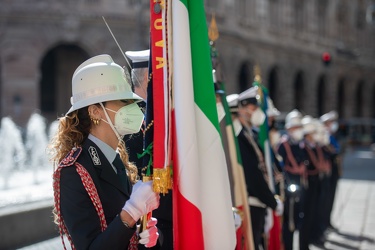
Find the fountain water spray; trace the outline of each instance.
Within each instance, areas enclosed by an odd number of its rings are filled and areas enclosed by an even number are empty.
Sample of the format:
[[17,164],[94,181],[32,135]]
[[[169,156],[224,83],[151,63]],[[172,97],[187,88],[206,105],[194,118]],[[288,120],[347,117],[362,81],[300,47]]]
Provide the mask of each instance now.
[[3,117],[1,121],[0,140],[0,167],[1,175],[3,179],[3,189],[8,189],[10,180],[15,171],[23,169],[26,157],[26,153],[22,139],[21,132],[11,118],[7,117]]
[[26,136],[26,148],[28,159],[28,168],[33,172],[34,180],[34,184],[39,184],[38,172],[48,167],[49,167],[48,157],[46,151],[48,140],[46,132],[46,123],[44,117],[37,113],[33,113],[31,116],[27,125]]

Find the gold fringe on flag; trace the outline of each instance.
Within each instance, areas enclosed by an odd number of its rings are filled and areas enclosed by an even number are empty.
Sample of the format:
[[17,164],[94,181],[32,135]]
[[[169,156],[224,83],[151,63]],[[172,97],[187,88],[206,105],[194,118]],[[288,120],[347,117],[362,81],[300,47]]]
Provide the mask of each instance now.
[[168,166],[162,169],[158,169],[154,168],[153,171],[153,188],[154,192],[157,192],[163,194],[167,194],[169,189],[172,189],[171,167],[172,166]]

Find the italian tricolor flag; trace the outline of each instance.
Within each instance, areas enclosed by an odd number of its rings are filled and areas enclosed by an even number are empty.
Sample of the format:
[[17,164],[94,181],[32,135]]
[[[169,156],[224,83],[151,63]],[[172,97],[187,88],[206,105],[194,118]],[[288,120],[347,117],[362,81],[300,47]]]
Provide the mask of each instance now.
[[[259,131],[259,141],[258,141],[264,152],[268,176],[268,184],[271,191],[275,193],[275,186],[273,176],[273,168],[272,166],[273,162],[271,148],[269,141],[269,134],[268,117],[266,116],[264,123],[260,126]],[[267,215],[268,219],[272,221],[272,226],[266,234],[266,236],[268,243],[268,250],[277,250],[281,248],[281,224],[280,217],[276,215],[269,207]],[[259,82],[255,81],[253,84],[254,86],[258,86],[258,93],[260,97],[260,102],[259,104],[265,114],[267,114],[268,105],[267,107],[268,89],[263,85]]]
[[208,35],[204,9],[203,0],[171,0],[172,4],[172,74],[173,118],[174,124],[173,153],[173,203],[174,249],[235,249],[236,239],[228,176],[224,151],[220,135],[213,82]]

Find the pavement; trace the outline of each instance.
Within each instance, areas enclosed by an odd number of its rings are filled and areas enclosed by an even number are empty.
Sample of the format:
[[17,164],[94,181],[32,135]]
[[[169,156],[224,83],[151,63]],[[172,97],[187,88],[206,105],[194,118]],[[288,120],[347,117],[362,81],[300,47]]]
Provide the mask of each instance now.
[[338,184],[337,194],[336,195],[332,217],[332,222],[337,231],[332,231],[327,234],[327,238],[324,247],[311,246],[310,250],[327,249],[346,249],[350,250],[354,249],[363,250],[375,250],[375,181],[345,179],[341,179]]
[[[27,250],[62,250],[64,249],[60,237],[56,237],[45,241],[28,246],[21,248],[18,249]],[[65,239],[65,245],[67,250],[71,250],[71,248],[69,243],[70,242]]]
[[[338,184],[337,191],[332,214],[332,224],[337,230],[326,234],[326,240],[323,246],[318,247],[313,245],[309,246],[311,250],[319,250],[323,249],[332,250],[375,250],[375,154],[365,147],[364,149],[348,150],[344,158],[343,171],[343,175]],[[58,237],[19,249],[22,250],[58,250],[63,249],[60,238]],[[65,241],[68,250],[69,248],[69,242]],[[298,246],[294,245],[296,250]]]
[[354,150],[348,149],[343,160],[343,175],[338,184],[331,220],[333,225],[338,231],[332,231],[327,234],[327,238],[324,247],[311,246],[311,250],[327,249],[336,250],[342,249],[345,250],[375,250],[375,153],[368,148],[363,148]]

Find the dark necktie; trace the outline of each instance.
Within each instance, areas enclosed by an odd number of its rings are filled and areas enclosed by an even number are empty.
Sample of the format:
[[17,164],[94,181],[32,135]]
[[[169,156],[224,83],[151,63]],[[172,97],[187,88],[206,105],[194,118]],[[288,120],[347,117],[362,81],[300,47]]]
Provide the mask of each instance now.
[[117,175],[119,176],[121,184],[122,184],[124,188],[127,188],[128,184],[128,177],[127,177],[125,168],[123,163],[121,159],[119,154],[116,154],[116,156],[113,162],[112,163],[115,167],[117,171]]

